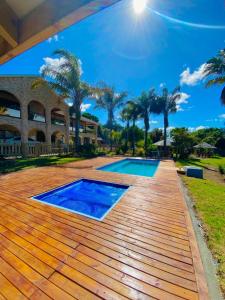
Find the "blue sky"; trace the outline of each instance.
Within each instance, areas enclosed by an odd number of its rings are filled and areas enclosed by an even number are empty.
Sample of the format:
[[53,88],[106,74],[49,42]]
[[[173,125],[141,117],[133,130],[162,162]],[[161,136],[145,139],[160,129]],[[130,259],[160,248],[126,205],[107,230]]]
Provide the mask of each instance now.
[[[170,127],[177,127],[183,126],[196,129],[200,126],[211,127],[223,127],[225,119],[225,108],[221,106],[219,98],[221,90],[221,86],[206,89],[201,79],[202,64],[217,53],[220,49],[225,48],[225,7],[224,0],[207,0],[207,6],[205,0],[148,0],[148,7],[143,14],[138,15],[134,13],[132,0],[122,0],[115,5],[104,10],[63,31],[51,39],[40,44],[5,64],[0,67],[0,74],[39,74],[39,69],[44,63],[44,58],[52,56],[52,52],[58,48],[68,49],[81,59],[83,72],[82,78],[90,83],[95,84],[103,80],[109,84],[115,86],[118,91],[128,91],[130,99],[136,97],[143,91],[154,87],[160,93],[160,84],[166,84],[169,89],[175,88],[182,81],[183,103],[179,103],[179,111],[170,117]],[[85,103],[90,105],[87,111],[96,114],[103,124],[106,120],[106,115],[103,111],[94,109],[94,102],[86,101]],[[153,116],[151,128],[162,127],[162,116]]]

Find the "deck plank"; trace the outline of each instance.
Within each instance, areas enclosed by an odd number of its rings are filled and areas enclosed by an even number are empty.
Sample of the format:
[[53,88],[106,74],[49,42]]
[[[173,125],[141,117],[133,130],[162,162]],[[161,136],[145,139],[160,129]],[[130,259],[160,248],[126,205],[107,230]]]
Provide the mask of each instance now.
[[[169,299],[208,300],[206,283],[196,241],[186,205],[183,198],[173,161],[161,161],[155,176],[151,178],[99,171],[95,168],[118,160],[121,158],[97,158],[73,163],[58,167],[46,167],[22,171],[0,177],[1,188],[0,205],[0,299],[80,299]],[[115,183],[133,185],[102,222],[31,200],[30,197],[81,178],[86,178]]]

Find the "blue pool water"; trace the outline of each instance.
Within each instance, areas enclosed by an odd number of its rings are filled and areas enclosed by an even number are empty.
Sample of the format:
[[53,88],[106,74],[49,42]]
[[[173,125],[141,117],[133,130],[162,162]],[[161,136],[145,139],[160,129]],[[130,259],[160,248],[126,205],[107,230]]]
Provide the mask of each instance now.
[[93,218],[98,220],[102,220],[106,215],[119,200],[129,187],[129,186],[114,184],[91,180],[82,179],[77,181],[42,194],[33,197],[33,199],[38,200],[57,207],[66,209],[73,212]]
[[136,175],[149,177],[153,177],[157,169],[159,164],[158,160],[137,159],[131,159],[129,158],[104,166],[97,169],[110,172],[114,172],[118,173]]

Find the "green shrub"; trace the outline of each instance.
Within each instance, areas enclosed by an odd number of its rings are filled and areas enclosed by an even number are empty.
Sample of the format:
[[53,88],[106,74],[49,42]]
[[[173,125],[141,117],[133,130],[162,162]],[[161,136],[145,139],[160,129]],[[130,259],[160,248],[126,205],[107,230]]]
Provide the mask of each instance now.
[[141,156],[141,157],[145,156],[145,152],[144,148],[140,147],[136,149],[136,154],[137,156]]
[[95,157],[97,153],[96,150],[96,146],[93,144],[86,144],[82,145],[79,145],[78,152],[80,156],[89,157]]
[[219,172],[223,175],[225,175],[225,165],[219,165]]
[[122,154],[122,151],[120,147],[118,147],[118,149],[117,147],[115,151],[116,155],[118,155]]

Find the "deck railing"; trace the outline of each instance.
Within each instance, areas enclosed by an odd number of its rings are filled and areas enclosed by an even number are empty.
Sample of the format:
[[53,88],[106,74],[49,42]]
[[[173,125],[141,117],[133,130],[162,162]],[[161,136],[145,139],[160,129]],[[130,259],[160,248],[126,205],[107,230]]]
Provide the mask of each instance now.
[[64,145],[66,144],[60,145],[54,144],[50,145],[45,143],[40,143],[36,144],[30,143],[24,143],[26,144],[20,143],[11,144],[5,143],[0,143],[0,156],[5,157],[18,157],[22,156],[37,157],[43,155],[67,154],[74,152],[73,151],[73,145]]
[[20,156],[21,154],[22,149],[21,144],[14,144],[0,143],[0,156]]

